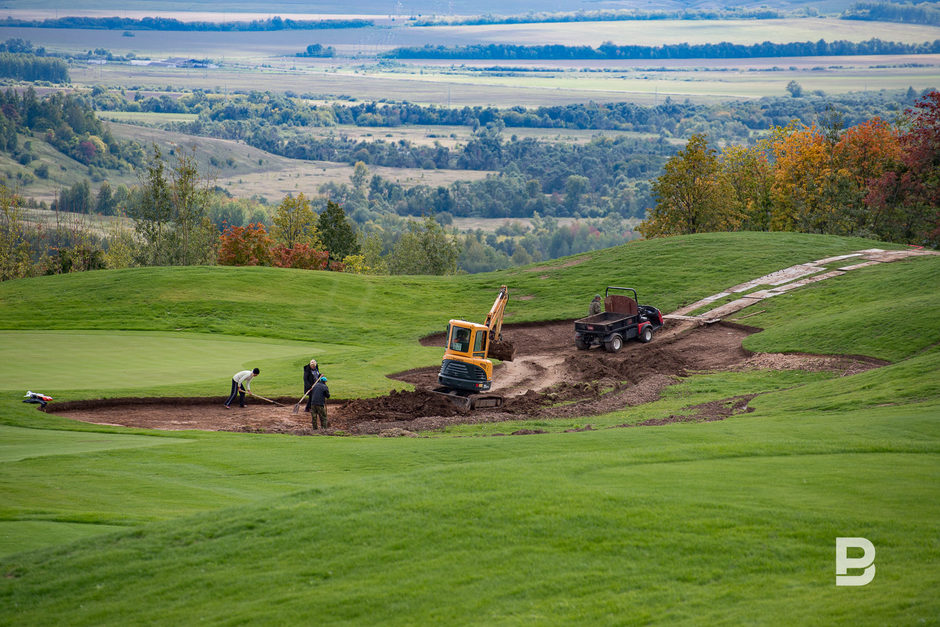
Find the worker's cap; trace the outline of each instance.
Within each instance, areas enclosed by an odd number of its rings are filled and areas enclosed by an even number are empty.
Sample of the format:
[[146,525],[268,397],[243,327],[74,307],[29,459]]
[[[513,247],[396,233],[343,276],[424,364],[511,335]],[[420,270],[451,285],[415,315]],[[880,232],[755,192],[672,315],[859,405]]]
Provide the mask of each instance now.
[[326,382],[328,381],[327,377],[323,376],[319,379],[321,380],[319,381]]
[[317,362],[315,359],[311,359],[309,363],[309,364],[311,367],[315,367],[317,366]]

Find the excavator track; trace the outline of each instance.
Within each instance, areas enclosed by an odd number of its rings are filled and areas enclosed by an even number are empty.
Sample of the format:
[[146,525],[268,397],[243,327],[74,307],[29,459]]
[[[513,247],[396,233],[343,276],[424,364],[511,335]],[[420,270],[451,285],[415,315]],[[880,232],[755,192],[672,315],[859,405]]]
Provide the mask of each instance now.
[[445,397],[453,404],[462,409],[467,411],[476,409],[501,407],[503,399],[501,396],[474,393],[443,387],[432,389],[431,392]]

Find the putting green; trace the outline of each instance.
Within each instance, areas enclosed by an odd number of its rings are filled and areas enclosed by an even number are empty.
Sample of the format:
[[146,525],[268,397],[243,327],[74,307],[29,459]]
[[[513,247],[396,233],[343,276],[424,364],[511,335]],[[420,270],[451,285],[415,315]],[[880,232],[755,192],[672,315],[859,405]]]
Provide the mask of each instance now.
[[108,390],[180,384],[211,380],[224,382],[237,371],[266,360],[301,360],[311,354],[311,343],[190,333],[91,331],[0,331],[0,390],[32,391],[50,393],[56,390],[89,388]]

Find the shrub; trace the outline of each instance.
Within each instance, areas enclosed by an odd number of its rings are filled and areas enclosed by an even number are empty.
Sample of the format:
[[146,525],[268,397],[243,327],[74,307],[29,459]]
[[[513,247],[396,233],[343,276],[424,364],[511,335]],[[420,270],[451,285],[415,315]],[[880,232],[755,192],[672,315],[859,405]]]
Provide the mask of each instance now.
[[259,223],[252,223],[245,227],[232,226],[226,229],[220,237],[220,244],[218,256],[218,265],[248,266],[267,265],[271,262],[271,241],[267,234],[264,226]]
[[327,251],[317,250],[306,244],[297,243],[291,248],[281,245],[276,246],[271,250],[272,264],[277,267],[318,270],[326,269],[329,255]]

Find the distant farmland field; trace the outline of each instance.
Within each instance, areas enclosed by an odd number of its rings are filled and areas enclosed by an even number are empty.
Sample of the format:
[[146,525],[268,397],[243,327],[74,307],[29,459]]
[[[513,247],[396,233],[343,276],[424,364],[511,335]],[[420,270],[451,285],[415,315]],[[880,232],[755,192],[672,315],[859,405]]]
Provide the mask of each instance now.
[[940,86],[940,55],[895,56],[885,57],[780,58],[757,60],[695,60],[669,63],[649,62],[619,71],[599,72],[562,71],[554,72],[481,72],[459,67],[403,66],[393,70],[372,64],[359,69],[343,68],[328,72],[308,66],[223,68],[206,70],[116,65],[73,67],[70,71],[74,85],[88,88],[98,84],[113,88],[159,89],[164,86],[189,89],[206,88],[225,93],[251,90],[304,93],[327,97],[348,96],[364,102],[383,99],[446,106],[539,106],[589,102],[613,102],[626,101],[648,105],[662,102],[666,96],[703,103],[786,94],[785,87],[793,79],[806,89],[837,93],[875,89],[906,89],[909,85],[918,90]]
[[[330,127],[303,127],[300,132],[308,136],[325,137],[343,137],[359,141],[369,141],[380,140],[390,142],[407,141],[417,145],[430,146],[437,144],[453,149],[459,144],[464,144],[473,137],[472,127],[448,125],[430,126],[363,127],[350,125],[338,125]],[[504,137],[532,138],[548,142],[583,144],[598,136],[611,137],[658,138],[657,134],[614,130],[507,127],[503,131]]]
[[175,122],[189,122],[193,121],[198,117],[196,114],[176,113],[129,112],[113,111],[100,111],[96,113],[99,119],[120,122],[128,122],[140,124],[155,124]]
[[522,45],[542,45],[549,44],[597,46],[606,41],[621,45],[656,45],[685,42],[692,44],[715,43],[725,41],[738,44],[752,44],[767,41],[778,43],[799,41],[836,40],[863,41],[873,38],[896,42],[918,43],[940,39],[940,27],[890,23],[843,20],[832,18],[790,18],[766,20],[664,20],[554,23],[438,27],[421,27],[412,30],[430,30],[439,34],[448,33],[453,39],[489,43],[512,43]]
[[[122,64],[89,65],[74,61],[69,70],[74,85],[154,90],[203,88],[225,93],[255,90],[306,94],[327,99],[344,96],[367,101],[384,99],[445,106],[533,106],[576,103],[628,101],[646,105],[659,103],[666,97],[711,103],[729,99],[784,95],[786,85],[793,79],[807,89],[837,93],[875,89],[923,89],[940,86],[940,55],[906,55],[740,59],[691,59],[645,61],[552,61],[472,60],[382,61],[376,56],[394,47],[430,45],[454,46],[493,43],[598,45],[604,42],[645,45],[685,42],[693,44],[726,41],[738,43],[879,39],[909,43],[940,39],[940,27],[818,18],[794,18],[778,20],[672,20],[424,27],[399,26],[311,31],[246,32],[172,32],[134,31],[134,37],[123,37],[121,31],[68,29],[0,28],[0,39],[18,37],[56,52],[74,52],[103,47],[116,54],[155,59],[174,57],[211,59],[219,68],[179,68]],[[336,47],[336,59],[309,59],[292,56],[312,43]]]
[[[209,173],[217,183],[237,197],[263,196],[270,201],[278,202],[285,194],[303,192],[309,195],[326,182],[348,183],[353,170],[352,165],[332,162],[291,159],[272,154],[235,141],[193,136],[151,128],[110,122],[113,135],[123,139],[133,139],[147,146],[156,144],[166,156],[172,150],[190,151],[194,146],[201,170]],[[370,172],[408,187],[421,184],[434,186],[447,185],[457,180],[475,180],[483,178],[493,172],[458,170],[427,170],[415,168],[400,168],[369,166]]]
[[124,37],[121,30],[0,28],[0,40],[15,37],[27,39],[52,51],[82,51],[101,46],[117,54],[133,53],[139,57],[185,56],[189,57],[240,60],[293,55],[312,43],[334,46],[341,55],[367,57],[401,46],[441,45],[452,46],[480,43],[510,43],[528,45],[556,44],[597,46],[607,40],[617,44],[652,45],[687,42],[693,44],[726,41],[741,44],[751,44],[766,41],[781,43],[797,41],[836,40],[864,41],[872,38],[909,43],[940,40],[940,27],[904,24],[843,20],[832,18],[791,18],[778,20],[670,20],[555,23],[467,26],[415,27],[403,26],[309,31],[247,32],[134,31],[134,37]]

